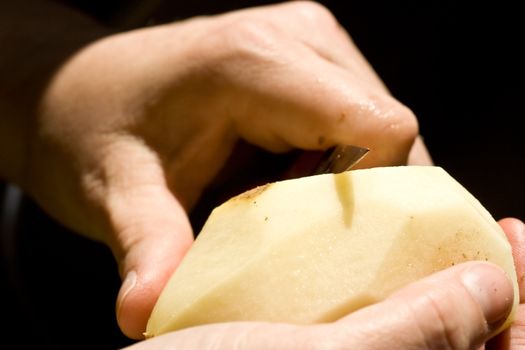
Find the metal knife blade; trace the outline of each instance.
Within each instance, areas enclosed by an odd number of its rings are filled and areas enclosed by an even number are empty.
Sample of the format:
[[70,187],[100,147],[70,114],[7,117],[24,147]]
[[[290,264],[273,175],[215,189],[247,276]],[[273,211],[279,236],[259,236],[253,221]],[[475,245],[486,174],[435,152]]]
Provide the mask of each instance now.
[[349,170],[365,157],[370,149],[351,145],[339,145],[325,152],[318,166],[314,171],[313,175],[329,173],[340,173]]

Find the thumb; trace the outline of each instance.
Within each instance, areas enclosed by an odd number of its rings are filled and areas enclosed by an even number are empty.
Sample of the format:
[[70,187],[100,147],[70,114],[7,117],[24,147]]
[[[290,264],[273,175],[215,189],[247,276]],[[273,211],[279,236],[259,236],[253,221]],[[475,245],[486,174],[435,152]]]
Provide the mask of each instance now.
[[118,323],[123,333],[129,337],[137,339],[142,338],[142,334],[145,330],[147,321],[157,299],[167,281],[183,257],[193,240],[192,230],[185,211],[162,180],[155,182],[150,180],[155,177],[150,177],[147,184],[141,181],[128,181],[135,176],[126,173],[126,186],[113,186],[108,201],[108,208],[113,234],[113,241],[111,245],[118,262],[123,282],[117,300],[116,310]]
[[479,347],[499,329],[510,312],[513,304],[513,286],[502,270],[493,264],[477,262],[469,262],[445,270],[407,286],[384,301],[356,312],[340,320],[336,323],[344,325],[344,333],[333,327],[328,328],[329,332],[335,332],[340,344],[344,344],[348,348],[387,349],[395,348],[401,349],[475,349]]
[[499,328],[511,309],[513,302],[513,286],[500,268],[489,263],[469,262],[437,273],[407,286],[384,301],[362,309],[334,323],[300,326],[286,324],[255,322],[221,323],[189,328],[180,331],[168,333],[136,344],[128,349],[144,350],[165,348],[190,349],[362,349],[370,350],[391,349],[477,349]]

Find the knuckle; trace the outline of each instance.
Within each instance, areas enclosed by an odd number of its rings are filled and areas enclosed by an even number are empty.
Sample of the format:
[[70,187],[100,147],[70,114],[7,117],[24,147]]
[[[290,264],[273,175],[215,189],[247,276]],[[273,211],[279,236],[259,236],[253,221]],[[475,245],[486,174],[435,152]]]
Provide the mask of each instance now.
[[277,28],[270,22],[259,18],[249,17],[243,17],[229,23],[223,30],[229,50],[231,50],[236,54],[243,56],[262,56],[275,48],[278,38]]
[[388,138],[389,141],[395,145],[405,147],[411,147],[419,133],[419,125],[416,117],[412,110],[391,97],[378,103],[373,103],[372,105],[376,110],[370,112],[375,113],[383,131],[384,136]]
[[432,298],[428,297],[425,300],[425,307],[427,311],[426,320],[422,321],[418,316],[418,312],[412,308],[413,317],[420,341],[430,348],[433,345],[439,344],[439,348],[448,349],[457,349],[454,340],[454,330],[447,321],[438,305],[434,302]]
[[[409,304],[410,311],[416,332],[418,336],[418,342],[426,348],[453,349],[465,349],[470,348],[471,344],[470,336],[464,324],[455,317],[447,317],[448,314],[447,309],[454,309],[458,306],[451,302],[447,303],[446,300],[435,300],[431,293],[427,293],[420,296],[417,301]],[[420,310],[426,309],[423,319]]]
[[407,163],[410,151],[419,133],[419,128],[417,120],[413,112],[408,108],[390,96],[370,96],[359,103],[355,113],[358,120],[362,120],[364,125],[360,135],[368,145],[369,148],[375,150],[376,158],[374,158],[377,165],[401,165]]
[[315,25],[333,25],[338,23],[335,17],[329,9],[323,5],[314,1],[297,1],[292,4],[292,10],[298,15],[309,22]]
[[392,108],[393,114],[397,117],[395,123],[398,134],[402,141],[409,142],[411,145],[419,133],[419,125],[416,117],[412,110],[404,105],[398,103]]

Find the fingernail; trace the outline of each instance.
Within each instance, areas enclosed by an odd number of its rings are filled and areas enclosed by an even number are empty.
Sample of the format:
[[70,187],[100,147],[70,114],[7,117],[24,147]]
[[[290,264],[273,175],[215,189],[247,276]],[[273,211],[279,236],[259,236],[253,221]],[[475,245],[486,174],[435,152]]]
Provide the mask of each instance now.
[[133,271],[128,272],[123,282],[119,293],[117,307],[117,318],[120,318],[121,308],[121,307],[129,293],[132,291],[136,284],[137,279],[137,275],[135,271],[131,270]]
[[512,284],[503,271],[499,267],[489,264],[475,264],[462,273],[462,282],[472,296],[479,304],[486,320],[490,327],[495,327],[501,325],[501,322],[506,319],[512,309],[514,292]]

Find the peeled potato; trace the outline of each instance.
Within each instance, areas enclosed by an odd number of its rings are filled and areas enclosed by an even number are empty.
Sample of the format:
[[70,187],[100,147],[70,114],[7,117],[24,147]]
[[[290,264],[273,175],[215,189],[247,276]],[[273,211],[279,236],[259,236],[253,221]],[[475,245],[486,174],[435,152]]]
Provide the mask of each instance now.
[[[165,287],[148,322],[146,336],[153,336],[183,328],[207,323],[248,320],[284,322],[302,324],[332,321],[360,308],[383,299],[402,286],[437,271],[468,260],[490,261],[502,267],[514,284],[515,291],[514,310],[519,296],[511,248],[500,226],[473,196],[441,168],[408,166],[369,169],[315,176],[279,182],[256,188],[231,199],[213,211],[196,241]],[[513,317],[513,311],[501,329],[509,325]]]

